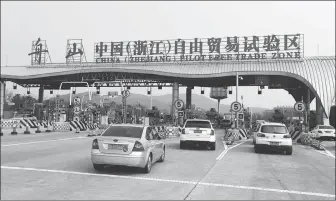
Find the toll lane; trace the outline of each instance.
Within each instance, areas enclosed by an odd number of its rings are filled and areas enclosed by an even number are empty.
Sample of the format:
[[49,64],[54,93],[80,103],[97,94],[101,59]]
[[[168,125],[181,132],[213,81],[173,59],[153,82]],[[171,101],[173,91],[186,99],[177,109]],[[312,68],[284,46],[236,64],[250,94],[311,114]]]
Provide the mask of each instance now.
[[317,196],[317,193],[335,195],[335,161],[330,157],[321,155],[311,148],[298,145],[294,145],[294,151],[292,156],[289,156],[277,153],[266,153],[258,154],[254,153],[252,141],[247,142],[231,150],[221,159],[201,182],[215,184],[234,185],[232,186],[221,187],[202,185],[198,185],[189,197],[192,199],[333,199],[335,196],[329,197],[325,195]]

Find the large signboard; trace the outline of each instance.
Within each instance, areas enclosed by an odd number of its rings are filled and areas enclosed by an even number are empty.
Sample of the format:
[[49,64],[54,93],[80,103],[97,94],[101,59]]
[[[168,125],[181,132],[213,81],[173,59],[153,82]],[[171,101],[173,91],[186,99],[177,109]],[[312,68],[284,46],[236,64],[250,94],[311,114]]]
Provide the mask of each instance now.
[[235,36],[215,38],[198,38],[183,40],[184,39],[168,40],[128,41],[100,42],[94,44],[94,59],[96,63],[135,63],[158,62],[182,62],[205,61],[226,61],[249,60],[300,59],[304,56],[303,45],[303,34],[289,34],[287,35],[248,36],[240,37]]

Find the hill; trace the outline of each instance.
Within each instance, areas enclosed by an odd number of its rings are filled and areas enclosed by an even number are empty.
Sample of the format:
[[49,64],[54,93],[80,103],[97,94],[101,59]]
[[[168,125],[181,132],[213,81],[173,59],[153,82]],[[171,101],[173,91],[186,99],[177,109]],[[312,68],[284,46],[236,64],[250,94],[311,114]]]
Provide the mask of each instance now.
[[[209,110],[211,108],[217,108],[217,101],[208,97],[204,95],[192,94],[192,103],[201,108],[205,110]],[[160,110],[167,111],[165,112],[170,112],[170,110],[172,99],[172,94],[165,94],[167,95],[156,96],[152,96],[152,100],[153,106],[156,106]],[[150,107],[150,96],[146,95],[132,93],[127,99],[127,104],[134,105],[138,103],[148,108]],[[113,98],[106,98],[104,102],[108,103],[113,101],[121,105],[121,97],[115,97]],[[84,101],[87,101],[89,99],[88,92],[83,92],[85,93],[80,93],[72,95],[72,99],[75,95],[82,99],[84,96]],[[229,112],[230,108],[230,105],[224,104],[220,104],[220,112]],[[252,107],[253,113],[261,113],[269,109],[267,108]],[[100,96],[93,94],[92,101],[98,103],[100,102]],[[66,103],[69,103],[69,94],[61,95],[61,99],[64,99]],[[186,102],[186,93],[180,93],[179,98],[185,102]]]

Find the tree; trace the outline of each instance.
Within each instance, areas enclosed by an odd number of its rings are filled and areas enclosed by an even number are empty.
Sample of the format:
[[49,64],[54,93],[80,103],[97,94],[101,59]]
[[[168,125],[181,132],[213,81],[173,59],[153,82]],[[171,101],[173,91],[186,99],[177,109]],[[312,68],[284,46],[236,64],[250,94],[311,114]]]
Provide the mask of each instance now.
[[272,115],[272,120],[275,122],[280,122],[278,123],[282,122],[280,123],[284,122],[285,119],[283,113],[279,112],[281,111],[277,109],[274,111],[273,117]]

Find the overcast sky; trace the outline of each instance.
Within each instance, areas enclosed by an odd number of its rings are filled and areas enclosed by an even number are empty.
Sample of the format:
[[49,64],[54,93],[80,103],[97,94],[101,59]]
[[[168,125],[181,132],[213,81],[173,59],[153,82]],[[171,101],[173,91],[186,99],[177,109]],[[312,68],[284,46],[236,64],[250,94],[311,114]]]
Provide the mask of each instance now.
[[[93,61],[93,43],[103,41],[121,41],[136,40],[190,38],[197,37],[201,38],[216,37],[304,33],[304,56],[335,56],[335,2],[331,1],[325,2],[318,1],[314,2],[283,2],[279,1],[259,2],[181,2],[174,1],[168,2],[101,2],[89,1],[85,2],[47,1],[31,2],[1,2],[1,65],[26,65],[31,63],[28,54],[31,49],[31,42],[39,37],[46,40],[53,63],[65,62],[66,39],[83,39],[84,46],[88,61]],[[244,96],[244,103],[251,106],[264,107],[273,107],[279,105],[294,105],[294,99],[285,90],[264,90],[263,95],[257,95],[257,88],[241,87],[239,94]],[[154,89],[153,94],[157,95],[171,93],[171,87],[163,90]],[[146,89],[131,89],[131,93],[146,93]],[[236,98],[234,94],[222,102],[228,104]],[[200,93],[200,88],[194,88],[193,93]],[[185,93],[185,88],[179,91]],[[209,89],[205,92],[208,96]],[[311,108],[316,108],[313,103]],[[34,94],[38,90],[33,90]]]

